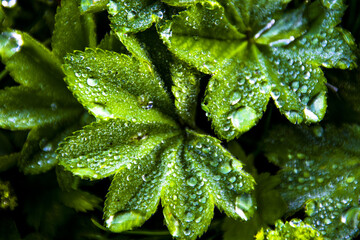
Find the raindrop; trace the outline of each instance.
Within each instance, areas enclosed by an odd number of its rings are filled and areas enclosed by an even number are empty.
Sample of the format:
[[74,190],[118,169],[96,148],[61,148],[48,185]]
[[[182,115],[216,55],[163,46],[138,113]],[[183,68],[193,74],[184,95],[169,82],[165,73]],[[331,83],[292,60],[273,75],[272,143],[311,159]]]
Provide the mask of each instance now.
[[232,169],[229,163],[223,163],[220,167],[220,171],[222,174],[226,174],[230,172],[231,172]]
[[23,44],[23,40],[21,35],[15,32],[13,32],[5,31],[0,34],[0,56],[5,59],[5,58],[9,58],[15,54],[16,53],[20,51],[21,47]]
[[196,185],[197,183],[197,181],[195,177],[192,177],[187,180],[187,184],[192,187]]
[[241,92],[237,91],[233,91],[233,92],[230,97],[230,101],[231,105],[234,105],[238,103],[241,99]]
[[310,72],[306,72],[304,75],[304,79],[306,79],[306,80],[310,78],[311,75]]
[[253,207],[253,203],[252,196],[249,194],[243,194],[237,197],[236,196],[235,205],[235,212],[242,218],[246,221],[248,218],[245,213],[250,213],[250,214],[255,210]]
[[93,86],[92,87],[97,85],[98,84],[97,80],[90,78],[87,79],[87,83],[89,86]]
[[129,21],[133,20],[136,16],[137,13],[134,11],[129,11],[127,14],[127,20]]
[[106,221],[106,225],[111,231],[116,232],[120,232],[132,229],[135,226],[140,226],[146,220],[145,216],[147,216],[145,214],[139,211],[125,211],[121,212],[118,212],[118,213],[114,215],[109,217]]
[[191,222],[195,219],[195,215],[193,213],[189,212],[187,214],[186,212],[185,219],[186,222]]
[[250,129],[255,123],[258,118],[256,111],[253,108],[245,106],[247,107],[242,107],[234,111],[229,117],[234,128],[242,132],[244,132]]

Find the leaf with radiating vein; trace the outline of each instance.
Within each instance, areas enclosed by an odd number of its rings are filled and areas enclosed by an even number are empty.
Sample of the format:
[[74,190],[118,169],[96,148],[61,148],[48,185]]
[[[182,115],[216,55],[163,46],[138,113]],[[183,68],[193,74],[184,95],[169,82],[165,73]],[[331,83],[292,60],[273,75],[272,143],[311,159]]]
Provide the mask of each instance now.
[[108,6],[108,12],[110,15],[111,26],[115,33],[134,33],[145,30],[151,26],[155,22],[163,18],[163,4],[158,0],[141,0],[137,1],[129,0],[110,0]]
[[[241,2],[235,0],[215,2],[207,1],[195,4],[158,27],[159,31],[164,42],[177,57],[205,73],[214,75],[209,84],[205,99],[204,108],[213,122],[213,126],[220,137],[229,140],[248,130],[255,125],[265,109],[270,95],[282,113],[293,123],[311,123],[320,121],[324,116],[326,109],[326,96],[325,79],[319,66],[340,68],[342,69],[356,67],[355,44],[353,38],[349,32],[336,26],[340,21],[344,9],[343,0],[338,0],[331,2],[318,0],[313,2],[299,3],[294,5],[291,10],[285,10],[287,0],[270,2],[261,0],[253,2]],[[244,86],[250,91],[243,91]],[[239,114],[236,109],[241,109]]]
[[54,33],[52,37],[52,48],[55,55],[62,59],[67,53],[71,53],[75,50],[83,50],[87,47],[96,47],[96,42],[95,23],[91,14],[87,14],[83,15],[80,14],[80,0],[61,0],[61,6],[57,10],[55,18],[55,22]]
[[272,130],[265,142],[266,154],[271,161],[283,168],[279,174],[281,178],[280,191],[282,196],[287,203],[289,212],[294,212],[305,206],[307,216],[305,222],[311,224],[329,239],[347,239],[359,234],[359,221],[358,216],[360,212],[359,200],[360,192],[357,185],[360,178],[359,158],[360,154],[360,127],[356,125],[345,125],[339,126],[327,125],[323,128],[319,126],[311,128],[302,128],[278,127]]
[[170,70],[172,75],[173,84],[172,91],[175,97],[175,101],[176,111],[181,120],[185,123],[192,127],[195,127],[195,116],[197,104],[198,95],[200,88],[200,74],[194,69],[190,67],[182,61],[175,61],[171,66]]
[[178,130],[175,124],[171,125],[165,123],[153,121],[151,122],[142,121],[134,122],[125,121],[120,119],[108,119],[110,120],[97,122],[87,126],[82,130],[77,132],[72,136],[66,139],[65,143],[60,146],[59,155],[60,164],[68,170],[81,177],[100,179],[114,174],[120,169],[126,166],[137,159],[141,159],[151,152],[161,141],[178,133]]
[[13,87],[0,90],[0,126],[4,128],[20,130],[27,129],[37,126],[55,123],[68,120],[79,115],[82,110],[78,106],[71,103],[62,102],[60,99],[54,99],[53,97],[45,95],[43,92],[36,89],[32,89],[27,87],[20,86],[18,87]]
[[137,60],[136,58],[111,52],[100,50],[93,50],[89,49],[84,52],[77,52],[66,57],[64,69],[67,76],[66,80],[69,85],[69,88],[83,105],[93,114],[97,117],[104,119],[116,117],[130,120],[135,119],[147,120],[152,121],[156,119],[163,119],[165,122],[168,117],[164,114],[174,115],[173,106],[168,95],[163,87],[163,83],[149,63]]
[[107,9],[107,5],[109,1],[110,0],[81,0],[80,10],[82,14],[87,13],[92,13],[102,11]]

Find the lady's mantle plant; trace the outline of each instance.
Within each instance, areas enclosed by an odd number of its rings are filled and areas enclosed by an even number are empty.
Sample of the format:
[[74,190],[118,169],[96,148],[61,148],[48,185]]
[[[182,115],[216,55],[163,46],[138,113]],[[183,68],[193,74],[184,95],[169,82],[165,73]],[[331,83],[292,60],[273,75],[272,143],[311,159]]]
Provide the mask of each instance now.
[[[322,68],[356,68],[356,46],[350,33],[338,26],[345,10],[344,0],[295,1],[285,0],[217,0],[138,0],[62,0],[56,15],[50,51],[26,33],[3,26],[0,41],[0,54],[8,72],[20,86],[6,88],[0,92],[1,127],[13,130],[31,129],[18,161],[21,170],[28,175],[46,171],[58,163],[68,171],[84,179],[98,180],[110,177],[112,182],[105,200],[104,215],[105,226],[112,232],[121,232],[139,227],[153,215],[161,201],[166,224],[172,236],[182,239],[195,239],[206,231],[213,217],[215,205],[233,219],[247,221],[257,232],[256,239],[274,239],[287,236],[322,239],[321,234],[329,238],[355,236],[358,231],[358,194],[354,186],[357,175],[356,169],[332,191],[327,190],[336,184],[323,176],[329,166],[340,165],[337,158],[325,158],[320,152],[330,146],[339,147],[333,153],[345,156],[359,153],[336,143],[335,135],[315,142],[324,147],[312,151],[311,146],[305,145],[300,153],[297,146],[301,134],[289,129],[291,141],[285,145],[280,130],[264,142],[266,153],[271,161],[284,168],[277,178],[257,174],[252,164],[247,164],[250,174],[243,170],[243,164],[222,146],[219,140],[202,131],[196,118],[198,99],[203,99],[202,107],[211,120],[216,136],[221,139],[232,140],[256,125],[266,108],[270,98],[291,123],[316,123],[323,119],[326,109],[326,81]],[[280,216],[267,208],[264,199],[275,202],[274,208],[281,208],[274,187],[279,184],[279,192],[289,207],[288,212],[297,211],[305,204],[307,217],[305,221],[277,222],[275,230],[258,230],[274,222]],[[85,210],[94,209],[99,199],[87,193],[71,192],[64,202],[71,207]],[[97,45],[96,41],[94,13],[108,11],[111,30]],[[59,183],[65,190],[78,191],[74,179],[57,167]],[[74,133],[84,122],[78,121],[83,109],[78,102],[97,120]],[[343,127],[338,134],[351,135],[348,146],[357,140],[358,127]],[[321,207],[329,195],[342,205],[335,208],[331,204]],[[198,95],[208,76],[205,97]],[[353,188],[355,195],[347,195],[344,186]],[[324,212],[331,213],[328,220],[322,218]],[[357,165],[351,159],[345,162],[350,166]],[[308,160],[312,173],[305,171]],[[257,190],[254,178],[261,181]],[[82,196],[86,196],[90,199],[81,203]],[[300,183],[293,187],[293,177]],[[311,184],[318,181],[320,190]],[[50,142],[40,142],[45,138],[52,138]],[[5,157],[14,163],[16,158]]]

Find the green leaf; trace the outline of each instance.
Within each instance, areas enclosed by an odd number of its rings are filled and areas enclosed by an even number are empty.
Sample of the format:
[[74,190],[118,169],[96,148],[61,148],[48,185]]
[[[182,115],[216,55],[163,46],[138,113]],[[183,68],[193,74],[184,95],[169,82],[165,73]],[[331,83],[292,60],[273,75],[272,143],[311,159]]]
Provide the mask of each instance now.
[[110,34],[106,34],[97,47],[98,48],[100,48],[104,50],[113,51],[119,53],[124,53],[124,55],[127,51],[125,47],[119,40],[117,36],[111,32]]
[[102,11],[107,9],[107,5],[109,1],[110,0],[81,0],[81,3],[80,10],[82,14],[87,13],[92,13]]
[[78,212],[85,212],[95,210],[93,209],[98,208],[102,200],[102,199],[90,193],[84,191],[76,190],[72,190],[74,191],[65,192],[61,192],[60,195],[60,199],[63,203],[66,206],[74,209]]
[[256,240],[285,240],[289,239],[318,240],[322,240],[324,239],[319,232],[310,225],[307,224],[298,219],[294,219],[289,222],[284,223],[280,220],[276,222],[274,230],[268,229],[266,231],[262,230],[256,235]]
[[181,120],[185,123],[192,127],[195,127],[195,116],[197,105],[198,95],[200,88],[200,74],[194,69],[190,67],[182,61],[175,61],[171,66],[172,79],[174,84],[172,87],[172,91],[175,97],[175,101],[176,111]]
[[141,0],[137,1],[127,0],[110,0],[108,6],[108,12],[110,15],[111,26],[115,33],[134,33],[145,30],[151,26],[155,22],[163,18],[164,11],[163,6],[158,0],[155,1],[151,0]]
[[45,95],[45,93],[36,89],[32,89],[27,87],[19,86],[0,90],[0,126],[4,128],[16,130],[22,130],[44,125],[51,124],[68,120],[81,113],[81,109],[76,104],[67,102],[60,99],[60,96],[54,99],[52,96]]
[[87,14],[83,15],[80,14],[80,0],[61,0],[61,6],[57,10],[55,18],[55,26],[54,32],[52,38],[52,48],[55,55],[61,59],[68,53],[70,53],[76,50],[83,50],[87,47],[96,47],[96,42],[95,23],[91,14]]
[[23,147],[21,153],[21,157],[19,163],[20,170],[24,172],[24,174],[37,174],[48,171],[54,167],[57,163],[55,150],[57,149],[59,142],[76,130],[81,127],[79,124],[71,124],[67,125],[60,125],[40,127],[36,127],[31,130]]
[[350,33],[336,26],[340,21],[344,7],[341,1],[328,2],[318,1],[295,5],[294,10],[284,10],[289,0],[271,2],[258,0],[255,5],[249,2],[241,3],[235,0],[214,2],[208,1],[196,4],[167,21],[159,29],[162,38],[169,48],[176,56],[205,73],[214,75],[208,86],[203,107],[212,120],[215,131],[222,139],[230,140],[249,130],[260,119],[270,97],[274,100],[281,113],[285,115],[292,123],[311,123],[320,121],[324,116],[326,109],[326,88],[324,84],[326,80],[320,67],[352,68],[356,66],[355,43]]
[[72,136],[66,139],[65,143],[61,145],[59,152],[59,157],[60,163],[68,170],[81,177],[100,179],[115,174],[118,169],[125,167],[135,159],[140,159],[148,154],[162,141],[167,138],[179,133],[176,126],[165,123],[153,121],[152,122],[144,121],[126,121],[119,119],[109,119],[109,120],[97,122],[87,126],[82,130],[77,132]]
[[1,33],[0,38],[0,54],[2,61],[5,65],[11,76],[16,82],[24,86],[45,91],[49,96],[54,95],[61,96],[62,100],[72,101],[72,97],[63,81],[63,74],[58,59],[46,48],[40,43],[24,32],[16,31],[6,31]]
[[126,55],[120,55],[114,52],[109,52],[101,50],[93,50],[89,49],[84,52],[77,52],[66,57],[64,69],[67,76],[66,80],[69,85],[69,88],[83,105],[95,116],[102,119],[113,118],[115,117],[130,120],[152,121],[157,120],[172,122],[165,113],[171,115],[173,114],[173,106],[168,95],[164,89],[162,81],[149,63],[137,60]]
[[282,196],[287,203],[289,212],[294,212],[305,206],[307,215],[305,222],[311,224],[317,229],[326,237],[330,239],[344,239],[359,234],[359,222],[357,215],[359,212],[359,200],[360,192],[357,186],[360,177],[360,170],[358,166],[359,159],[360,127],[356,125],[345,125],[341,126],[327,125],[323,128],[319,126],[311,128],[292,128],[288,127],[276,128],[270,132],[269,136],[265,142],[265,146],[268,158],[273,162],[283,168],[279,174],[281,178],[280,191]]
[[5,155],[1,155],[0,158],[0,172],[4,172],[8,170],[17,164],[18,161],[20,157],[20,153],[12,153],[14,154]]

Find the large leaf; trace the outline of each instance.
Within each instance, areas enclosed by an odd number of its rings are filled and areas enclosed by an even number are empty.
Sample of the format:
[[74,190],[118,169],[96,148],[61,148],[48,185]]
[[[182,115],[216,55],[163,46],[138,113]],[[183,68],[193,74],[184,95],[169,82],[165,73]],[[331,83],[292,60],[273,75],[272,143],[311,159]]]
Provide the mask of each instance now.
[[108,118],[139,119],[151,121],[161,118],[164,119],[168,117],[155,109],[157,109],[168,115],[173,115],[173,106],[168,95],[164,89],[163,84],[161,80],[153,69],[150,63],[137,60],[136,58],[118,54],[114,52],[99,50],[93,50],[89,49],[84,52],[77,52],[66,57],[64,69],[67,76],[66,80],[70,89],[82,104],[93,114],[97,117],[105,119]]
[[326,89],[324,84],[326,80],[320,67],[352,68],[356,66],[356,58],[353,52],[356,46],[350,33],[343,29],[335,26],[339,23],[345,7],[341,0],[336,0],[331,3],[327,1],[319,1],[295,4],[295,8],[287,10],[286,6],[289,1],[250,1],[224,0],[219,2],[207,1],[193,5],[186,10],[175,16],[165,24],[158,27],[164,41],[172,52],[179,58],[192,65],[202,72],[214,75],[208,86],[203,107],[212,120],[215,131],[220,137],[229,140],[248,130],[257,123],[265,110],[270,97],[274,100],[281,113],[285,115],[292,123],[311,123],[320,121],[324,116],[326,108]]
[[289,212],[293,212],[298,210],[305,206],[307,216],[304,221],[314,226],[326,237],[330,239],[344,239],[356,236],[359,232],[359,224],[358,215],[360,210],[359,201],[360,192],[358,188],[358,182],[360,178],[359,158],[360,154],[359,150],[360,142],[360,127],[356,125],[347,125],[339,126],[327,125],[323,128],[319,126],[311,128],[292,128],[288,127],[276,128],[270,132],[269,136],[265,142],[265,146],[268,158],[273,162],[283,168],[279,174],[282,180],[280,186],[281,195],[287,203]]
[[247,220],[253,213],[255,209],[251,192],[254,186],[254,179],[242,170],[242,164],[223,148],[216,139],[190,131],[185,134],[173,127],[158,123],[149,124],[128,122],[118,119],[112,119],[92,124],[66,140],[59,149],[59,156],[60,164],[77,175],[93,179],[101,179],[111,175],[115,175],[111,184],[105,205],[105,224],[111,231],[120,232],[140,226],[155,212],[160,200],[164,209],[165,221],[172,235],[181,239],[194,239],[206,230],[212,218],[214,205],[231,217],[238,219]]

